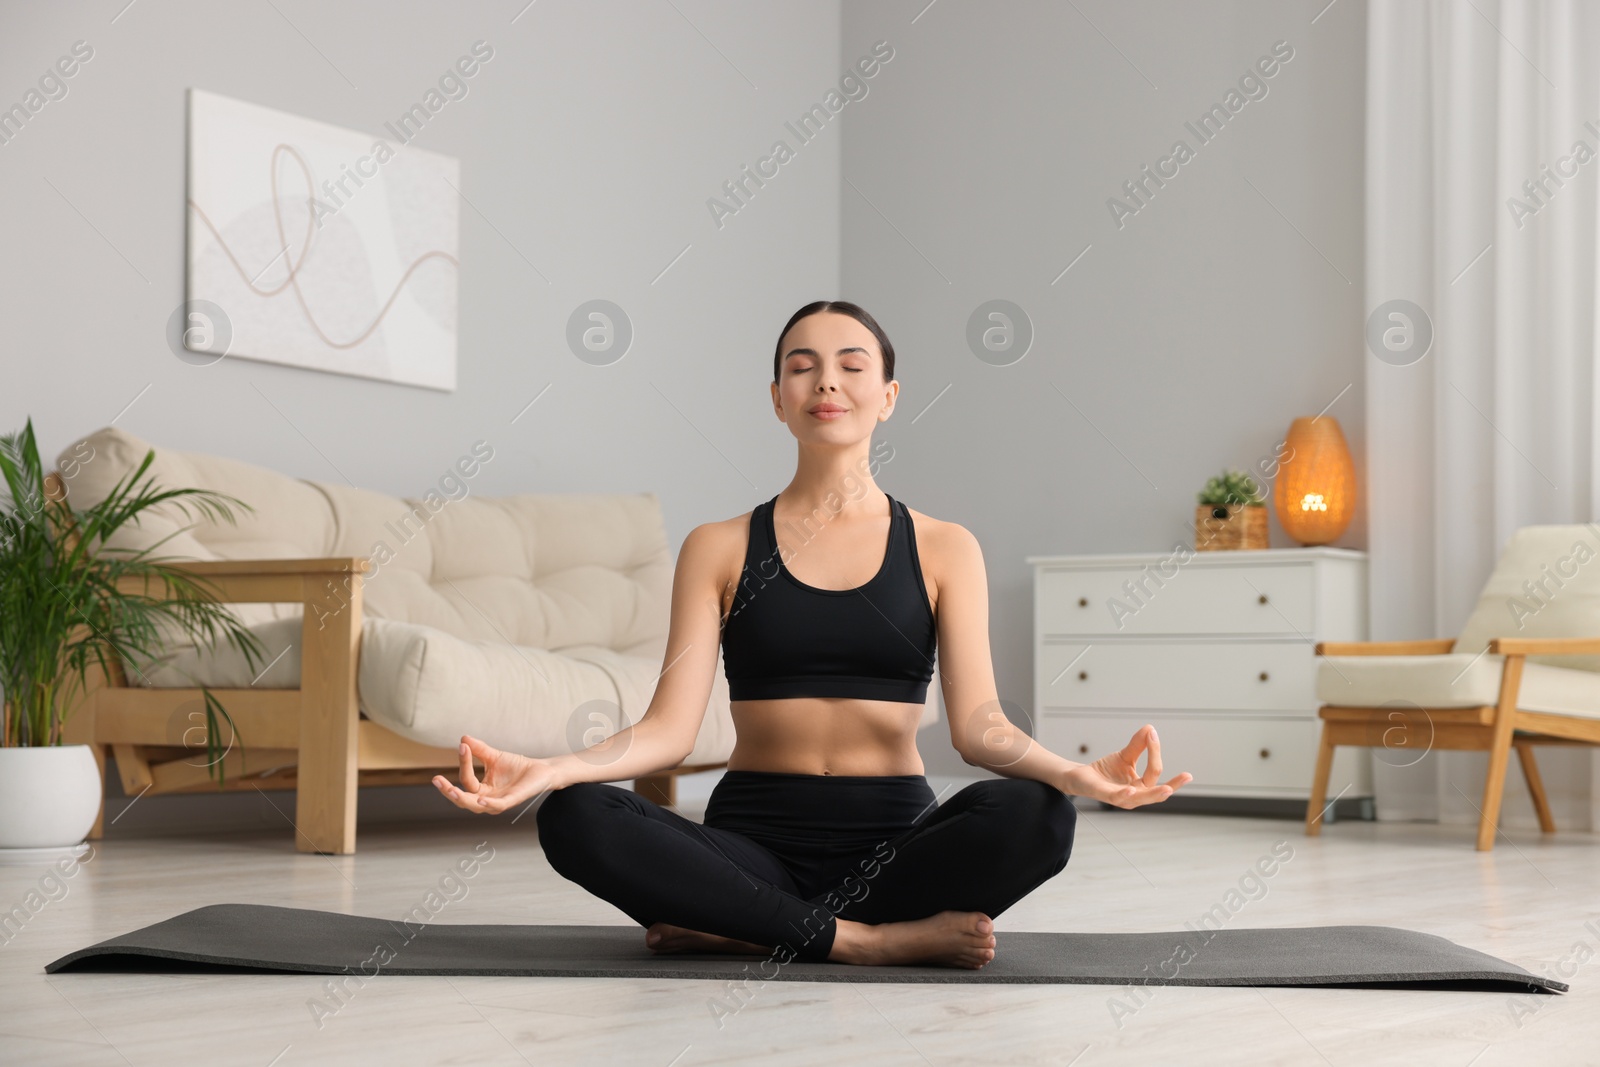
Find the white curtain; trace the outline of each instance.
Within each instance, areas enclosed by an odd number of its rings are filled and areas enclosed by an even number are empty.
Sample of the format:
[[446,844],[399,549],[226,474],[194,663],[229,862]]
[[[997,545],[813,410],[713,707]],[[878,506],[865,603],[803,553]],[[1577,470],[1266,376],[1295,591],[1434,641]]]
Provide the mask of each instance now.
[[[1511,531],[1528,524],[1592,521],[1597,517],[1596,348],[1597,175],[1600,171],[1600,3],[1551,0],[1371,0],[1369,8],[1366,192],[1366,307],[1369,315],[1395,299],[1412,301],[1432,323],[1433,347],[1419,359],[1399,331],[1394,347],[1366,353],[1368,502],[1372,639],[1455,637]],[[1486,757],[1475,753],[1436,753],[1403,770],[1376,760],[1379,817],[1476,822]],[[1596,827],[1594,762],[1586,751],[1545,748],[1539,757],[1559,823],[1568,828]],[[1531,807],[1513,769],[1504,810],[1507,824],[1532,823]]]

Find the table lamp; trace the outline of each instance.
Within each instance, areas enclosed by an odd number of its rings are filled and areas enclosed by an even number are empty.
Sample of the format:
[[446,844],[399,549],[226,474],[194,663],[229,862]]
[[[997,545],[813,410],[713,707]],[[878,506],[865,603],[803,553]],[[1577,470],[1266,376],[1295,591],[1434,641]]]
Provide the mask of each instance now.
[[1324,415],[1294,419],[1285,440],[1285,456],[1280,464],[1273,491],[1274,508],[1284,532],[1304,546],[1325,545],[1340,536],[1349,524],[1355,504],[1356,482],[1353,461],[1337,419]]

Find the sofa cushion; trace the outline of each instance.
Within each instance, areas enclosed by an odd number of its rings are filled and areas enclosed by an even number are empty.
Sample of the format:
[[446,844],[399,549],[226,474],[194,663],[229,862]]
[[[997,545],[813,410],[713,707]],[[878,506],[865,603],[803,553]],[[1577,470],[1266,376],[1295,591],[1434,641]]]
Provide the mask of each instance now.
[[[656,494],[523,494],[495,498],[463,497],[400,498],[364,489],[301,480],[238,461],[159,448],[147,475],[166,488],[191,486],[219,491],[244,500],[254,511],[234,510],[238,523],[195,521],[168,504],[135,527],[125,528],[113,543],[144,548],[171,534],[158,553],[184,559],[245,559],[362,556],[373,561],[362,587],[367,615],[427,624],[460,637],[553,649],[591,643],[628,653],[664,637],[670,614],[672,562]],[[105,498],[117,480],[133,470],[151,445],[118,428],[108,427],[83,439],[95,452],[68,480],[69,494],[79,508]],[[246,623],[298,615],[299,605],[233,605],[233,609]],[[57,461],[66,465],[72,448]]]
[[[1413,705],[1424,709],[1497,705],[1504,656],[1454,653],[1438,655],[1369,656],[1329,656],[1319,658],[1316,680],[1317,699],[1324,704],[1357,707]],[[1526,661],[1517,702],[1520,709],[1600,718],[1600,673]]]
[[[358,669],[358,702],[361,713],[400,735],[423,744],[454,748],[463,732],[501,748],[544,758],[575,750],[640,719],[648,707],[661,657],[627,656],[599,646],[573,646],[557,652],[493,642],[467,641],[426,625],[366,617]],[[252,670],[241,653],[231,646],[203,652],[189,644],[171,653],[134,683],[158,687],[189,686],[185,672],[217,688],[295,689],[301,684],[300,619],[273,620],[251,627],[265,649],[268,666]],[[733,749],[732,717],[708,713],[687,763],[722,762]],[[728,708],[728,692],[719,661],[708,709]],[[566,708],[565,715],[527,713],[530,708]]]
[[[108,543],[126,550],[153,549],[152,555],[197,560],[288,558],[330,555],[321,549],[334,540],[334,518],[317,486],[261,467],[220,456],[156,448],[154,459],[139,481],[151,480],[160,488],[207,487],[241,499],[255,507],[253,514],[229,504],[236,522],[213,521],[190,501],[181,509],[174,500],[142,512],[136,524],[125,525]],[[152,445],[116,427],[105,427],[62,451],[56,460],[71,502],[79,510],[104,500],[121,481],[134,473]],[[269,604],[236,604],[228,608],[245,626],[299,614],[299,605]],[[178,634],[174,627],[157,627],[170,637]]]
[[[453,748],[465,731],[496,746],[535,756],[552,756],[583,748],[640,719],[649,706],[662,656],[625,655],[599,645],[569,646],[558,653],[493,641],[465,640],[426,625],[371,619],[364,627],[360,687],[364,704],[370,701],[369,715],[399,734],[426,744]],[[734,739],[726,680],[717,675],[708,706],[725,710],[723,715],[707,714],[687,763],[722,762],[732,750]],[[546,709],[546,714],[528,715],[528,708]]]
[[[160,448],[145,475],[165,488],[204,487],[237,497],[254,507],[231,524],[180,514],[172,503],[121,533],[114,544],[141,549],[169,536],[156,552],[182,560],[367,557],[373,568],[363,581],[363,633],[358,685],[361,708],[369,717],[414,740],[453,747],[462,732],[531,754],[554,755],[576,709],[591,699],[613,700],[631,723],[646,709],[663,657],[669,621],[673,565],[657,497],[654,493],[471,495],[460,478],[461,494],[400,498],[369,490],[298,479],[236,460]],[[129,676],[130,684],[182,686],[198,682],[219,687],[298,687],[301,608],[298,604],[239,604],[229,609],[263,641],[270,667],[257,678],[233,649],[201,650],[174,640],[163,663]],[[118,480],[134,471],[151,445],[117,427],[105,427],[62,452],[57,461],[75,506],[82,508],[106,497]],[[716,763],[731,753],[733,733],[720,666],[693,760]]]

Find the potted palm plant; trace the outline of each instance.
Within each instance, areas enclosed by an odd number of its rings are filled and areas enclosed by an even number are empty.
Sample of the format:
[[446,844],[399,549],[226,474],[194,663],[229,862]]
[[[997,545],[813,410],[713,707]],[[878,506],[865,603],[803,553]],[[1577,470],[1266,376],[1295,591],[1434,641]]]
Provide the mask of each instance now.
[[1247,472],[1231,469],[1209,479],[1199,494],[1195,517],[1196,550],[1266,549],[1268,545],[1268,529],[1265,497],[1259,485]]
[[[174,637],[212,648],[220,637],[239,649],[253,669],[263,656],[261,642],[213,595],[208,582],[167,561],[175,557],[150,555],[166,538],[139,550],[112,546],[114,536],[150,509],[166,504],[190,518],[190,506],[208,518],[235,522],[229,503],[251,510],[243,501],[211,490],[157,487],[153,478],[138,482],[155,458],[154,450],[100,502],[80,510],[73,508],[65,482],[43,471],[30,418],[23,432],[0,436],[0,468],[8,495],[0,498],[0,689],[4,693],[3,736],[0,740],[0,861],[79,846],[95,822],[102,799],[102,776],[89,744],[64,744],[62,725],[88,691],[90,669],[109,671],[113,660],[134,671],[157,660]],[[234,723],[216,696],[200,684],[204,699],[206,755],[220,785],[223,778],[224,735],[232,739]],[[218,716],[227,721],[229,734],[219,732]]]

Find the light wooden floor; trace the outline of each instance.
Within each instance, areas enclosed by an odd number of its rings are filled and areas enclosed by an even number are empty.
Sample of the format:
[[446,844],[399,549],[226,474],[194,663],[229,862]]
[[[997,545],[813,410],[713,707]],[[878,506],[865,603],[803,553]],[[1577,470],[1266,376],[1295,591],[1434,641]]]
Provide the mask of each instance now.
[[[287,832],[109,840],[0,952],[0,1064],[163,1064],[618,1064],[677,1067],[705,1064],[1242,1064],[1572,1064],[1600,1062],[1594,1041],[1600,949],[1594,887],[1600,883],[1600,837],[1512,830],[1489,855],[1474,851],[1472,826],[1343,822],[1308,840],[1293,821],[1083,810],[1073,857],[1066,870],[997,919],[999,930],[1176,930],[1217,904],[1278,841],[1294,854],[1233,917],[1230,927],[1360,923],[1401,926],[1441,935],[1541,972],[1565,960],[1573,992],[1559,997],[1456,992],[1157,987],[1136,998],[1116,987],[1071,985],[907,985],[751,982],[752,997],[719,1027],[709,1007],[728,990],[711,982],[603,979],[382,977],[368,983],[319,1026],[309,1004],[324,994],[322,976],[43,974],[44,963],[79,947],[206,903],[255,902],[394,917],[422,901],[450,865],[487,839],[495,855],[434,921],[461,923],[628,923],[626,916],[555,875],[541,856],[533,820],[463,816],[459,824],[363,828],[358,856],[334,858],[294,853]],[[0,908],[21,902],[44,870],[0,868]],[[704,800],[687,800],[684,813],[700,819]],[[1113,1016],[1117,998],[1132,1015]]]

